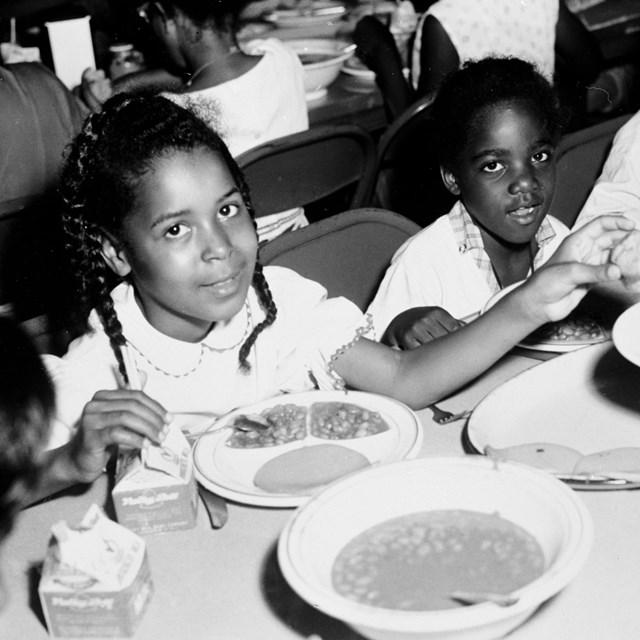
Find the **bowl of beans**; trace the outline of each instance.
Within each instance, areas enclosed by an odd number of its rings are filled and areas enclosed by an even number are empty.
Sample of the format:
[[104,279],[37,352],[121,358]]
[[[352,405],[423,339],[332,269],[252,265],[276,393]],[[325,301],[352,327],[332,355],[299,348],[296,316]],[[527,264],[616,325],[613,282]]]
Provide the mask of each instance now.
[[593,521],[578,495],[560,481],[539,470],[513,462],[495,462],[484,457],[468,456],[407,460],[365,470],[333,483],[296,511],[283,530],[278,543],[278,559],[285,578],[298,595],[323,612],[350,625],[363,636],[372,640],[481,639],[499,638],[527,620],[538,606],[564,588],[579,572],[589,555],[593,538]]

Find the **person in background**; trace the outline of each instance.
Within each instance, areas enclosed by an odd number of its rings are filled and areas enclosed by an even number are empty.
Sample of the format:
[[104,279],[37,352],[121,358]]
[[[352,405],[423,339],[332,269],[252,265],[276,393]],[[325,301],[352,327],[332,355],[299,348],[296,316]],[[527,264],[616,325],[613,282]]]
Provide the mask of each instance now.
[[[44,464],[43,454],[49,434],[49,424],[54,414],[55,405],[53,387],[41,360],[26,334],[10,318],[0,316],[0,417],[0,545],[10,533],[19,511],[30,502],[37,485],[40,472]],[[7,598],[7,594],[0,579],[0,615]]]
[[[545,266],[478,320],[449,335],[411,351],[398,351],[364,337],[372,332],[370,322],[354,304],[343,298],[328,298],[324,287],[285,268],[261,266],[249,192],[241,172],[221,139],[194,114],[163,97],[117,95],[89,117],[71,149],[61,179],[65,229],[79,283],[79,297],[88,332],[72,344],[63,358],[46,357],[56,388],[58,408],[55,437],[59,451],[71,450],[79,432],[102,433],[104,438],[127,433],[142,446],[142,439],[161,440],[165,424],[180,413],[198,411],[215,415],[287,392],[350,387],[388,395],[415,407],[424,406],[472,380],[539,325],[565,316],[583,298],[589,284],[620,278],[620,270],[606,262],[611,248],[627,236],[633,225],[622,217],[600,218],[563,242],[554,265]],[[144,381],[144,391],[127,388],[126,352]],[[105,461],[96,454],[84,477],[100,474]]]
[[569,232],[564,224],[547,214],[555,188],[555,149],[567,120],[567,115],[554,88],[530,63],[514,58],[489,58],[466,64],[443,82],[432,107],[433,143],[439,157],[442,180],[449,191],[458,198],[451,211],[411,238],[397,251],[369,308],[378,334],[387,343],[404,348],[410,348],[461,327],[460,319],[476,314],[491,297],[503,288],[524,279],[548,260]]
[[566,6],[564,0],[534,0],[530,2],[514,2],[510,0],[438,0],[430,5],[418,22],[412,50],[410,86],[402,88],[398,80],[399,74],[388,51],[392,42],[369,17],[360,27],[361,33],[356,41],[361,43],[360,50],[365,52],[365,60],[375,70],[382,68],[388,79],[389,90],[398,93],[394,99],[394,117],[416,99],[435,91],[445,76],[470,60],[476,60],[491,56],[506,56],[517,57],[536,64],[546,78],[557,81],[565,102],[572,105],[576,118],[586,110],[586,87],[596,79],[603,65],[603,57],[597,40]]
[[[294,51],[275,38],[259,40],[240,46],[236,37],[237,18],[247,1],[228,0],[206,3],[195,0],[160,0],[146,4],[141,13],[149,22],[174,66],[189,78],[181,89],[165,92],[167,97],[193,111],[219,133],[235,157],[250,149],[273,139],[305,130],[309,127],[302,64]],[[259,218],[258,231],[262,242],[288,231],[308,224],[303,209],[299,208]],[[136,78],[125,79],[124,88],[131,90]]]
[[616,134],[602,171],[575,222],[573,228],[578,228],[596,216],[610,214],[622,214],[634,220],[640,228],[640,112],[637,112],[620,128]]

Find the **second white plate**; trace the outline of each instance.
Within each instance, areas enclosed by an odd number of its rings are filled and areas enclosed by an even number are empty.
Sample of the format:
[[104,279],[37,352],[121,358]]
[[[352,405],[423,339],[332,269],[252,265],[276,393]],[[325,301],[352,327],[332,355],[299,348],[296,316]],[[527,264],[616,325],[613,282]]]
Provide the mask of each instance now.
[[[588,347],[542,363],[516,376],[487,395],[475,409],[467,425],[467,440],[478,453],[483,453],[487,446],[499,449],[525,444],[542,443],[562,445],[576,450],[584,456],[617,448],[640,447],[640,369],[623,359],[610,342]],[[597,489],[621,489],[635,487],[638,483],[613,481],[607,482],[589,482],[584,479],[558,475],[576,488]]]
[[[296,507],[307,501],[310,495],[275,494],[266,492],[255,486],[253,480],[259,468],[274,457],[297,448],[322,443],[338,444],[352,449],[364,455],[373,464],[382,464],[416,457],[422,447],[423,433],[420,421],[414,412],[405,405],[387,397],[356,391],[313,391],[302,393],[278,396],[232,412],[216,423],[215,431],[200,438],[194,448],[194,461],[197,480],[207,488],[223,497],[245,504],[270,507]],[[348,402],[379,413],[391,427],[388,431],[368,437],[340,440],[327,440],[309,436],[302,440],[284,445],[252,449],[240,449],[227,446],[226,441],[233,431],[227,428],[239,414],[258,413],[277,404],[291,403],[307,407],[316,402]]]

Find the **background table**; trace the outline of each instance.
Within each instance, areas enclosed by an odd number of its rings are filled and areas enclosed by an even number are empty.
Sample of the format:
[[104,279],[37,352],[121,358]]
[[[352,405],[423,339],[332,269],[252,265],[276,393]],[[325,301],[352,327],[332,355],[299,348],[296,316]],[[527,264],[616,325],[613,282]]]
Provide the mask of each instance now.
[[[296,596],[283,579],[276,560],[275,547],[279,533],[293,512],[289,509],[265,509],[229,503],[229,521],[222,530],[211,530],[202,508],[195,529],[146,537],[155,592],[135,638],[142,640],[290,640],[319,636],[324,640],[360,640],[360,636],[341,623],[323,614]],[[594,548],[584,569],[565,590],[545,604],[509,637],[515,640],[604,640],[638,640],[640,629],[638,598],[640,591],[640,545],[635,537],[640,528],[640,495],[639,491],[579,492],[595,520]],[[39,565],[44,555],[51,525],[61,519],[77,523],[92,502],[104,504],[108,491],[105,477],[100,479],[85,494],[61,497],[25,510],[3,552],[4,581],[12,591],[9,606],[0,616],[0,637],[9,640],[36,640],[48,638],[36,592]],[[439,404],[453,412],[474,407],[492,388],[541,362],[531,357],[509,354],[473,384]],[[421,456],[462,455],[462,421],[443,426],[432,422],[430,410],[418,412],[426,432]]]

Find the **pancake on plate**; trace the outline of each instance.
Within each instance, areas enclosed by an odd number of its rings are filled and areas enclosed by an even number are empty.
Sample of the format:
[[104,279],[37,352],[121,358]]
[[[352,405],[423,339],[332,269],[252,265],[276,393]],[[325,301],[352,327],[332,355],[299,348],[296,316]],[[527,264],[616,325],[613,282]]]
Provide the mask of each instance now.
[[260,467],[253,478],[255,486],[269,493],[282,494],[305,494],[351,472],[370,466],[369,460],[362,454],[356,451],[340,445],[328,444],[320,444],[292,450],[274,457]]

